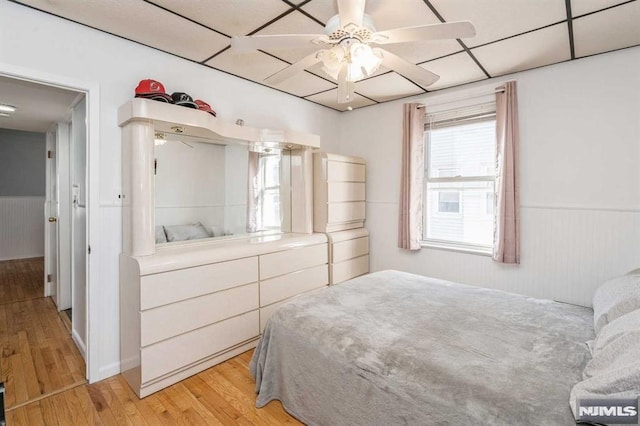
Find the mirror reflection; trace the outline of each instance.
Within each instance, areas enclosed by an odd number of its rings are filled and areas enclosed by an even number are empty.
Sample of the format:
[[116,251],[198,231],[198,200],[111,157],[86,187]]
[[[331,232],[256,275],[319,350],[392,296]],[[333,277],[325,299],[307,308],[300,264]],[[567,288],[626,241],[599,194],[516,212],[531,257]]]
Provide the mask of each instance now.
[[241,235],[255,235],[290,232],[290,152],[267,148],[254,148],[247,145],[233,144],[216,144],[192,140],[186,136],[162,138],[157,135],[154,158],[156,243],[161,244],[209,238],[230,238]]

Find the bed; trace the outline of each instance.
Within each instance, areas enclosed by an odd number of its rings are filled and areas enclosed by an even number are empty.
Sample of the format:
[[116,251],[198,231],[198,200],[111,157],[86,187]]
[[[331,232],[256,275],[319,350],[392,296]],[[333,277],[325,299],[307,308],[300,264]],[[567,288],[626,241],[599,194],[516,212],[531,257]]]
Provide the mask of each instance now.
[[277,310],[270,319],[249,366],[256,380],[257,406],[261,407],[275,399],[280,400],[287,411],[304,423],[317,425],[474,424],[511,425],[519,424],[551,425],[576,424],[568,401],[571,388],[583,379],[583,370],[592,357],[586,342],[594,338],[593,309],[459,284],[396,271],[383,271],[357,278],[314,294],[299,296]]

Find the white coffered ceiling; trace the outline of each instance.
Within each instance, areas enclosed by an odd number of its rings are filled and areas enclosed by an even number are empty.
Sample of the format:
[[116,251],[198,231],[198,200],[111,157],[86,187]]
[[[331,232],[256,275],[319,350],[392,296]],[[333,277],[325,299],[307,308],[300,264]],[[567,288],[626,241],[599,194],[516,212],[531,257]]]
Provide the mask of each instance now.
[[[430,41],[388,46],[389,50],[441,76],[440,80],[428,89],[435,90],[633,46],[640,45],[640,0],[368,0],[365,11],[373,17],[377,30],[463,20],[471,20],[477,29],[477,37],[461,40]],[[238,54],[229,50],[230,37],[236,35],[303,33],[322,33],[326,21],[337,12],[335,0],[70,0],[53,2],[48,0],[23,0],[18,3],[143,44],[203,65],[263,84],[263,79],[314,51],[314,49],[283,49]],[[356,96],[350,106],[356,108],[423,93],[423,89],[396,73],[382,68],[374,76],[356,83]],[[345,110],[349,105],[336,103],[336,83],[316,65],[273,88],[337,110]]]

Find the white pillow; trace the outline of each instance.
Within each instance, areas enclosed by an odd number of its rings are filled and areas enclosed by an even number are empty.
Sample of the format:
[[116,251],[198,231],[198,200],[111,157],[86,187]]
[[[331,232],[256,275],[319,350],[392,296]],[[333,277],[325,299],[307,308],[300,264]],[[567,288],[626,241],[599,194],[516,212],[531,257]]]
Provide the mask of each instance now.
[[592,353],[595,355],[602,350],[608,345],[626,333],[637,331],[640,331],[640,310],[634,310],[614,320],[602,327],[602,328],[592,344],[593,349]]
[[165,243],[167,242],[167,238],[165,232],[165,230],[163,226],[156,226],[155,229],[155,243],[157,244],[161,243]]
[[584,380],[576,384],[572,389],[570,395],[570,405],[575,417],[577,400],[588,398],[637,398],[640,393],[640,330],[635,330],[623,334],[599,350],[585,368],[583,375]]
[[594,352],[594,356],[587,364],[583,372],[583,378],[588,379],[595,376],[611,374],[615,370],[621,369],[640,361],[640,329],[629,331],[620,335],[605,346]]
[[597,289],[593,298],[594,322],[594,329],[596,336],[605,325],[626,314],[635,310],[640,309],[640,275],[625,275],[606,282]]
[[197,224],[181,225],[165,226],[165,228],[168,242],[191,240],[205,238],[209,238],[210,236],[208,232],[200,222],[196,223]]

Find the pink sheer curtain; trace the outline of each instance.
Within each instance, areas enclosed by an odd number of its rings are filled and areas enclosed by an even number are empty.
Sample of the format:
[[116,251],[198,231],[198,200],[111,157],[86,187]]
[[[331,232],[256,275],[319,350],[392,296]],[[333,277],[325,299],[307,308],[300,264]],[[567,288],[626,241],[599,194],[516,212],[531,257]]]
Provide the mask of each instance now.
[[247,191],[247,232],[256,232],[258,229],[258,223],[257,212],[258,208],[259,186],[258,180],[259,168],[259,153],[257,152],[249,151],[248,156],[248,178],[247,182],[248,186]]
[[424,169],[424,136],[425,114],[424,109],[418,108],[422,105],[415,103],[404,104],[401,183],[399,210],[399,220],[398,247],[405,249],[414,250],[420,249],[420,241],[422,237],[422,208]]
[[493,259],[498,262],[520,264],[519,199],[519,162],[518,157],[519,131],[516,82],[507,82],[504,87],[504,92],[496,93],[496,126],[497,148],[496,201],[496,208],[494,232],[494,238]]

